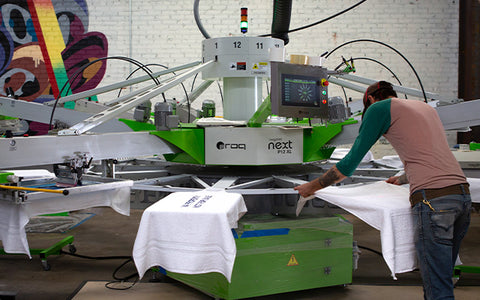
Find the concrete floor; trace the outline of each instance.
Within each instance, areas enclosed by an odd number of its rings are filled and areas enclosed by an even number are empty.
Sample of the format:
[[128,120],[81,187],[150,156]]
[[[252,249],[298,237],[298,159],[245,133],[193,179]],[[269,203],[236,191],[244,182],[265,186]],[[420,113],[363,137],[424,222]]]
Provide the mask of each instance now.
[[[7,295],[6,291],[12,292],[17,300],[36,299],[72,299],[154,299],[210,299],[207,296],[178,282],[151,283],[152,274],[147,273],[140,283],[125,291],[114,291],[104,288],[105,282],[113,280],[112,274],[126,259],[96,260],[75,257],[63,254],[59,256],[49,256],[48,261],[51,271],[44,271],[39,258],[28,259],[25,255],[10,255],[0,256],[0,294]],[[398,280],[393,280],[386,265],[380,256],[368,250],[362,250],[357,271],[353,272],[353,285],[322,288],[261,297],[255,299],[388,299],[422,299],[421,280],[419,272],[411,272],[398,275]],[[143,210],[132,210],[129,217],[123,216],[108,208],[94,208],[87,211],[97,214],[79,226],[64,234],[50,233],[28,233],[28,240],[31,248],[45,248],[69,235],[73,235],[77,254],[100,257],[109,256],[130,256]],[[461,250],[461,258],[465,265],[480,266],[480,213],[474,212],[472,216],[472,223]],[[360,246],[381,250],[379,232],[353,216],[345,213],[345,217],[353,223],[354,238]],[[457,299],[480,299],[480,274],[471,274],[463,273],[457,285],[455,293]],[[133,263],[128,263],[116,276],[123,277],[136,272]],[[0,296],[1,300],[10,299],[6,296]]]

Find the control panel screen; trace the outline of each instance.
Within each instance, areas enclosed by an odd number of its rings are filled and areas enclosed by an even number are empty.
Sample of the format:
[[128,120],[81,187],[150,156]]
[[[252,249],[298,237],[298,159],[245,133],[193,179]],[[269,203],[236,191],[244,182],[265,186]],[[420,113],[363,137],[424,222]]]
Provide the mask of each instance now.
[[310,106],[320,106],[320,88],[319,90],[320,83],[317,77],[288,74],[282,74],[282,104],[287,105]]

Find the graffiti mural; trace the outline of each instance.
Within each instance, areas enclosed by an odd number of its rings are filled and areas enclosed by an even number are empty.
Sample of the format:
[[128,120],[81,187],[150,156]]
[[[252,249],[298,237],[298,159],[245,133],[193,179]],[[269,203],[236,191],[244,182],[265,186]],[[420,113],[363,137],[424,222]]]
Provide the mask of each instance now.
[[[0,0],[0,95],[12,97],[27,101],[43,102],[55,99],[55,92],[62,88],[52,75],[58,71],[58,65],[55,60],[42,41],[43,37],[50,36],[55,33],[47,32],[45,28],[59,28],[61,33],[59,39],[63,38],[61,54],[58,55],[62,72],[66,73],[72,94],[97,87],[106,72],[106,61],[100,61],[81,71],[84,65],[97,59],[106,57],[108,52],[108,44],[105,35],[99,32],[89,32],[88,8],[85,0]],[[43,18],[43,22],[55,22],[54,26],[41,26],[39,19],[36,15],[40,9],[47,9],[53,7],[52,20]],[[49,69],[49,64],[55,66]]]

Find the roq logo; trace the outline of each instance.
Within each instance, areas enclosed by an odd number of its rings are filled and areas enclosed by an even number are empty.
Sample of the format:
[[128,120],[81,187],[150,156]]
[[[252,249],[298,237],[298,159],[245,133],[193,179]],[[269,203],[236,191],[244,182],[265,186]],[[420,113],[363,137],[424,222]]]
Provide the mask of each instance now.
[[221,150],[225,149],[238,150],[246,150],[246,144],[240,143],[224,143],[221,141],[219,141],[216,145],[217,149]]

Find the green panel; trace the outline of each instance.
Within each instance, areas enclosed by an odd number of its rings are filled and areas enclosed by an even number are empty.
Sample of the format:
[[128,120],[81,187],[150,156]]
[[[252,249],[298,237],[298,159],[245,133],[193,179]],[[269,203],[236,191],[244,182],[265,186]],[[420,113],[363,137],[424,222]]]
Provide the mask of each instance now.
[[[174,129],[167,131],[152,131],[151,134],[155,135],[167,141],[181,149],[185,154],[170,157],[174,162],[178,162],[200,164],[205,164],[205,151],[204,134],[204,130],[200,128],[190,129]],[[167,159],[168,155],[164,157]]]
[[68,216],[70,215],[69,212],[59,212],[61,213],[46,214],[40,216]]
[[181,153],[171,153],[165,154],[163,155],[166,160],[170,162],[182,163],[193,164],[203,164],[194,159],[193,157],[184,152],[179,152]]
[[260,296],[321,287],[352,283],[352,256],[353,228],[351,224],[338,217],[324,218],[305,218],[276,221],[268,217],[262,217],[258,220],[249,220],[247,215],[247,221],[240,221],[239,228],[243,231],[283,228],[290,228],[289,234],[243,238],[236,239],[237,253],[230,284],[221,273],[212,273],[193,275],[167,272],[167,275],[217,298],[234,299]]
[[341,132],[343,126],[345,125],[357,123],[357,120],[351,119],[344,122],[340,123],[324,125],[315,125],[311,128],[305,129],[304,132],[304,136],[303,147],[304,145],[303,161],[306,162],[316,161],[329,158],[333,152],[335,148],[327,146],[327,142]]
[[163,131],[155,131],[156,129],[154,124],[140,122],[124,119],[119,119],[132,129],[134,131],[148,131],[152,134],[157,136],[181,149],[184,152],[172,154],[164,154],[165,159],[172,162],[196,164],[205,164],[204,134],[204,130],[190,124],[182,124],[182,128],[174,129]]
[[480,143],[471,142],[469,145],[469,149],[473,151],[479,150],[480,148]]
[[134,131],[149,131],[156,130],[156,128],[154,124],[140,122],[132,120],[124,119],[119,118],[121,119],[118,120],[124,123]]
[[0,173],[0,184],[8,183],[7,177],[10,175],[14,175],[14,173],[10,172],[2,172],[4,173]]
[[[125,124],[129,127],[134,131],[152,131],[156,130],[156,128],[154,124],[149,123],[145,123],[127,119],[123,119],[121,118],[118,120],[122,122]],[[185,129],[187,129],[198,128],[196,124],[190,123],[181,123],[181,124],[180,128]]]
[[0,115],[0,120],[5,120],[16,119],[18,118],[13,117],[5,116]]
[[271,105],[270,94],[262,103],[252,117],[247,123],[248,127],[262,127],[262,125],[266,120],[271,113]]

